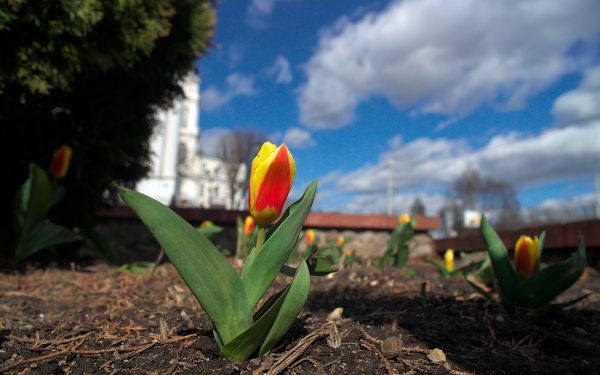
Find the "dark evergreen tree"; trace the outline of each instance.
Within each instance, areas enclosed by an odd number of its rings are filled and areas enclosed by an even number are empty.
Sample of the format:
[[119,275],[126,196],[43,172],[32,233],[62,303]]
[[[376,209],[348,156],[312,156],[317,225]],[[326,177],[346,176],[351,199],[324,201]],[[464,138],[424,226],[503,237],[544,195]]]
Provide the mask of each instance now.
[[24,1],[4,1],[0,7],[0,42],[3,57],[0,61],[0,137],[2,141],[3,181],[2,210],[8,212],[13,194],[26,178],[29,164],[33,161],[46,169],[56,148],[63,144],[71,145],[74,152],[70,171],[62,183],[66,186],[67,197],[53,213],[55,221],[66,225],[89,226],[114,182],[130,184],[144,176],[148,171],[149,149],[148,141],[155,123],[154,113],[160,108],[167,108],[175,97],[183,94],[178,82],[194,68],[194,61],[207,50],[213,34],[215,19],[212,2],[200,0],[150,0],[131,2],[102,0]]

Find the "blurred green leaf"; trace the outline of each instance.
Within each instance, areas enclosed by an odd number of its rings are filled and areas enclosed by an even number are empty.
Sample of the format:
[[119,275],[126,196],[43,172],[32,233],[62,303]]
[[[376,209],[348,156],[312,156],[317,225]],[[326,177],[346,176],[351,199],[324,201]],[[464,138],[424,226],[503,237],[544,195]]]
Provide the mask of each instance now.
[[527,315],[531,317],[536,317],[549,310],[557,310],[565,308],[573,305],[585,299],[591,295],[591,293],[586,293],[584,295],[572,300],[566,302],[560,303],[547,303],[542,306],[537,308],[530,311]]
[[310,256],[307,262],[309,270],[310,275],[315,276],[324,276],[334,272],[338,272],[338,266],[332,262],[329,258],[322,256]]
[[494,299],[492,295],[488,292],[478,285],[474,279],[474,275],[464,275],[464,278],[473,288],[487,299],[493,301],[494,301]]
[[86,228],[81,230],[81,235],[94,244],[95,248],[95,252],[103,257],[108,261],[112,263],[116,261],[115,253],[113,248],[105,236],[101,235],[100,233],[95,230],[91,228]]
[[50,203],[50,207],[53,207],[58,203],[64,199],[66,195],[66,191],[64,187],[60,185],[54,185],[52,191]]
[[409,222],[397,225],[391,235],[382,259],[382,265],[389,264],[390,262],[395,266],[401,268],[405,267],[407,261],[409,256],[408,252],[411,239],[412,239],[414,231],[415,221],[411,219]]
[[220,226],[216,225],[212,224],[214,225],[206,226],[201,226],[197,228],[198,231],[209,240],[214,236],[219,233],[221,233],[224,229]]
[[484,214],[482,216],[480,230],[487,250],[490,257],[495,274],[500,288],[504,296],[509,300],[514,300],[513,296],[517,292],[516,288],[518,281],[517,276],[511,264],[506,248],[497,234],[490,224],[488,222]]
[[443,263],[438,260],[430,258],[426,258],[425,260],[424,258],[424,262],[432,264],[436,266],[442,275],[442,276],[447,277],[451,276],[450,275],[450,273],[446,267],[444,263]]
[[49,247],[72,242],[80,241],[83,238],[64,227],[54,224],[47,220],[41,222],[30,231],[24,235],[19,247],[17,248],[15,260],[20,262],[39,251]]
[[245,289],[239,276],[229,263],[226,257],[197,230],[167,207],[147,196],[125,188],[119,188],[119,192],[124,201],[136,212],[155,237],[213,322],[224,344],[228,343],[249,327],[252,323],[252,316],[248,304]]
[[153,262],[132,262],[134,263],[129,263],[121,265],[118,269],[119,272],[129,273],[142,275],[151,273],[153,268],[156,264]]
[[408,251],[410,242],[413,236],[415,222],[412,220],[408,222],[403,224],[402,224],[397,228],[398,232],[395,247],[394,265],[401,268],[405,266],[409,256]]
[[50,205],[52,190],[47,173],[34,163],[30,163],[29,176],[18,191],[14,202],[13,211],[14,216],[17,223],[18,230],[20,235],[24,235],[40,223],[47,215]]

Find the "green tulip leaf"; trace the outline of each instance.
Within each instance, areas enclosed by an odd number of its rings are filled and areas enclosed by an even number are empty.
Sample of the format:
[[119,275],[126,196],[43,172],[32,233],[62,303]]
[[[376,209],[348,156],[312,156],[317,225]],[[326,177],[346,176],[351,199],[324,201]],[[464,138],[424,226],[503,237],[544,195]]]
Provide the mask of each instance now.
[[591,295],[591,293],[584,294],[584,295],[572,300],[561,303],[547,303],[542,306],[532,310],[527,313],[528,316],[533,317],[539,316],[547,311],[552,310],[559,310],[573,305],[585,299]]
[[337,265],[332,262],[329,258],[322,256],[310,256],[307,262],[309,270],[310,275],[315,276],[325,276],[331,273],[339,271]]
[[244,264],[242,272],[242,279],[244,279],[244,275],[245,275],[249,272],[248,270],[252,269],[253,265],[255,259],[257,254],[256,247],[253,247],[249,254],[248,255]]
[[401,268],[405,266],[408,259],[409,253],[409,245],[413,235],[415,222],[412,220],[408,222],[400,225],[398,229],[397,240],[395,245],[396,251],[395,249],[394,265]]
[[300,311],[306,300],[308,293],[310,281],[310,277],[307,265],[303,260],[297,270],[296,276],[292,282],[283,292],[268,300],[265,304],[268,308],[261,308],[257,313],[257,320],[252,326],[221,348],[220,356],[238,361],[243,361],[258,350],[260,355],[266,355],[288,330]]
[[464,279],[478,292],[484,297],[489,300],[494,301],[494,299],[492,295],[477,284],[474,279],[475,278],[473,275],[467,274],[469,275],[463,275]]
[[517,286],[513,298],[513,302],[519,306],[529,308],[536,308],[550,302],[561,293],[575,283],[580,277],[584,270],[586,262],[586,251],[583,236],[579,235],[579,243],[578,248],[568,260],[554,264],[534,274],[529,278],[523,279]]
[[155,200],[137,192],[123,188],[119,188],[119,192],[124,201],[135,211],[157,240],[185,282],[192,291],[206,312],[214,323],[222,342],[226,344],[250,327],[252,323],[252,316],[248,304],[245,289],[239,276],[222,253],[197,230],[167,207]]
[[220,226],[214,225],[206,226],[201,226],[196,229],[202,234],[202,235],[208,239],[212,239],[213,236],[222,232],[223,228]]
[[269,353],[272,348],[276,345],[289,329],[299,314],[307,299],[310,285],[310,274],[306,263],[303,259],[300,264],[296,275],[287,294],[282,302],[282,306],[266,338],[260,347],[259,355],[263,356]]
[[518,280],[517,276],[511,264],[507,250],[499,237],[484,215],[482,215],[480,229],[484,242],[492,263],[492,266],[504,299],[512,300],[512,297],[516,291]]
[[53,223],[48,220],[44,220],[37,225],[32,230],[25,234],[17,249],[15,261],[20,262],[39,251],[49,247],[74,242],[79,241],[83,238],[64,227]]
[[432,264],[436,266],[440,272],[444,277],[449,277],[450,275],[450,271],[446,268],[445,264],[441,262],[438,260],[430,258],[426,258],[425,260],[424,258],[424,262]]
[[249,256],[242,274],[242,280],[245,287],[248,298],[248,307],[253,310],[254,308],[266,292],[293,250],[298,239],[305,220],[310,210],[316,194],[317,184],[317,180],[314,180],[307,188],[302,197],[292,205],[288,209],[278,224],[267,233],[267,239],[259,252],[253,250]]
[[19,234],[23,236],[39,224],[46,216],[50,207],[52,189],[46,172],[34,163],[30,163],[29,176],[19,189],[16,196],[13,208],[13,213],[19,229]]
[[54,188],[52,189],[50,203],[49,202],[49,207],[53,207],[64,199],[66,195],[66,190],[63,186],[59,185],[54,185]]
[[413,236],[415,221],[413,220],[406,223],[400,224],[394,229],[391,235],[382,259],[382,264],[387,264],[392,262],[394,266],[401,268],[404,267],[408,259],[408,250],[410,242]]
[[95,230],[90,228],[86,228],[81,230],[81,235],[86,239],[93,243],[95,247],[95,251],[104,257],[108,261],[112,263],[116,262],[116,256],[113,247],[110,243],[107,238]]

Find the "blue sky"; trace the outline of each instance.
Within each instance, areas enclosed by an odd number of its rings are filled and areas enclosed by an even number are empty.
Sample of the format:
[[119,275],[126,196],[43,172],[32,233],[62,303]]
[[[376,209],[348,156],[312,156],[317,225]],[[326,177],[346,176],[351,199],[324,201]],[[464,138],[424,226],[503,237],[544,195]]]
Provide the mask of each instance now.
[[297,162],[297,174],[293,195],[297,197],[312,178],[320,178],[316,210],[368,213],[385,213],[390,172],[394,188],[393,213],[405,212],[417,195],[423,199],[430,215],[438,210],[452,181],[469,167],[488,177],[512,182],[518,190],[521,206],[528,208],[567,202],[592,202],[595,174],[600,176],[600,2],[593,0],[490,1],[468,0],[457,1],[433,0],[377,1],[255,0],[247,2],[222,0],[218,6],[215,42],[219,47],[208,52],[197,64],[201,77],[200,147],[209,153],[219,136],[235,128],[250,127],[262,130],[275,143],[287,142]]

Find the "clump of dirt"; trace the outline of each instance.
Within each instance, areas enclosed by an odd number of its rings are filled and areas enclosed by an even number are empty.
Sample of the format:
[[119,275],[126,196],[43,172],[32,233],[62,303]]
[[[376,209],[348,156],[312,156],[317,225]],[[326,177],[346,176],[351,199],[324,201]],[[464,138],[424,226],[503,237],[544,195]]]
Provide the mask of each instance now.
[[[269,356],[237,363],[218,357],[218,348],[212,337],[212,324],[173,268],[167,264],[160,266],[153,275],[119,272],[117,267],[100,264],[68,270],[52,268],[0,274],[0,372],[12,374],[96,374],[100,373],[121,374],[313,374],[317,373],[338,374],[587,374],[600,373],[600,277],[594,269],[587,269],[582,279],[564,295],[565,300],[588,292],[592,295],[569,310],[552,312],[534,320],[510,317],[498,306],[480,297],[461,278],[443,278],[432,265],[416,263],[411,265],[418,275],[412,277],[395,268],[351,267],[327,277],[313,279],[308,302],[288,334]],[[276,283],[282,287],[286,281],[283,276]]]

